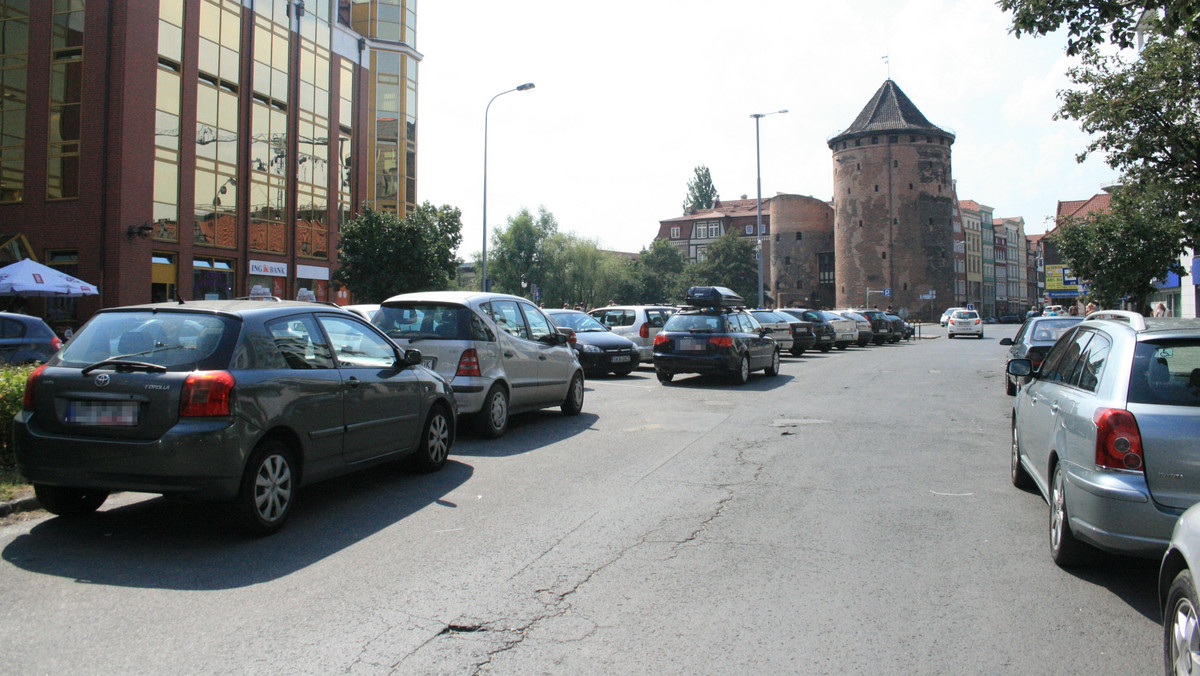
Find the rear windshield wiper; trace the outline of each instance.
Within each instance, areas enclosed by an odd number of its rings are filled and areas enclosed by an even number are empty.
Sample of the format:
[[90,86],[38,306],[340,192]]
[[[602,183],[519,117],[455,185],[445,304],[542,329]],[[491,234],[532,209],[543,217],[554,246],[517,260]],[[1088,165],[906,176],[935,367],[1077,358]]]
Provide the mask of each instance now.
[[96,370],[106,367],[113,367],[115,371],[123,373],[142,371],[152,373],[163,373],[167,372],[167,367],[160,365],[146,362],[134,361],[128,361],[118,357],[106,360],[89,365],[82,370],[81,374],[85,376]]

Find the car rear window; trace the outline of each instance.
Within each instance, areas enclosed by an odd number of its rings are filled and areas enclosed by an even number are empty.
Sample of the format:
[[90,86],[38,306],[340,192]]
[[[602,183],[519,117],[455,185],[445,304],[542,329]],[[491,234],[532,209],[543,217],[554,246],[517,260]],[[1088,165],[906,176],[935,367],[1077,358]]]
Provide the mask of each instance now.
[[235,336],[240,330],[240,322],[231,318],[204,313],[174,312],[138,312],[101,312],[90,320],[58,354],[58,365],[82,367],[110,360],[135,361],[163,366],[171,370],[189,370],[200,366],[216,353],[226,335]]
[[625,309],[603,309],[593,311],[590,314],[605,326],[612,327],[632,326],[635,322],[636,314],[635,310]]
[[460,340],[487,339],[473,337],[473,331],[484,331],[482,324],[471,310],[461,305],[438,303],[408,303],[397,305],[388,305],[381,307],[372,320],[373,324],[392,338],[432,340]]
[[721,317],[717,315],[695,314],[675,314],[668,320],[663,330],[667,331],[710,332],[723,332]]
[[1187,339],[1149,342],[1139,342],[1135,350],[1129,386],[1128,398],[1131,403],[1140,403],[1200,407],[1200,339]]
[[953,316],[954,319],[977,319],[979,316],[977,312],[973,311],[956,311]]

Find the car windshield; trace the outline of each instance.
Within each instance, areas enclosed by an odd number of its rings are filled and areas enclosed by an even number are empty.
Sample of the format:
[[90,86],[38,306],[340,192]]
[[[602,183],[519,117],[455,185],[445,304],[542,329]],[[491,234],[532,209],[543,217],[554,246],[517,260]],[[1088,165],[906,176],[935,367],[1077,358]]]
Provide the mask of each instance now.
[[1200,406],[1200,339],[1188,339],[1139,342],[1135,349],[1128,394],[1128,402],[1195,407]]
[[769,323],[777,323],[787,321],[773,312],[756,311],[751,313],[760,323],[764,322]]
[[1054,319],[1039,321],[1033,326],[1030,339],[1039,342],[1054,342],[1073,325],[1079,322],[1081,318],[1067,318],[1063,319]]
[[466,307],[454,304],[405,302],[401,304],[391,304],[381,307],[372,320],[372,324],[384,331],[390,338],[406,339],[410,341],[431,339],[438,340],[472,340],[472,312]]
[[580,312],[573,312],[552,312],[548,313],[551,320],[557,327],[569,328],[573,330],[577,333],[592,332],[604,332],[608,330],[603,325],[591,316]]
[[189,370],[215,353],[226,333],[236,334],[239,329],[237,320],[207,313],[138,311],[134,312],[105,312],[97,314],[82,328],[58,355],[58,365],[80,367],[115,361],[120,362],[137,362],[165,367],[171,370]]
[[715,315],[697,314],[674,314],[667,322],[664,328],[665,331],[692,332],[721,332],[721,318]]

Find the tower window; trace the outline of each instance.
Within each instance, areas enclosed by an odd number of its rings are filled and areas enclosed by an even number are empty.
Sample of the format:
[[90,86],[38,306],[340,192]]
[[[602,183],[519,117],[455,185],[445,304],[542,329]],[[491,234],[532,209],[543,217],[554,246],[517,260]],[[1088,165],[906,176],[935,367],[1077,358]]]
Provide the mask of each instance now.
[[887,256],[887,252],[885,251],[883,252],[881,252],[881,258],[886,260]]
[[898,168],[898,160],[894,160],[893,162],[893,166],[894,168]]
[[796,241],[801,241],[802,239],[802,233],[798,231],[798,232],[795,233],[795,237]]
[[909,184],[909,188],[910,190],[914,189],[914,184],[912,183]]
[[894,135],[890,135],[888,138],[888,143],[897,143],[898,141],[898,136]]
[[862,227],[863,225],[863,221],[860,219],[858,223],[859,227]]
[[861,146],[861,140],[856,138],[855,145],[857,147]]
[[874,184],[874,191],[877,192],[879,191],[879,187],[877,183],[875,186]]

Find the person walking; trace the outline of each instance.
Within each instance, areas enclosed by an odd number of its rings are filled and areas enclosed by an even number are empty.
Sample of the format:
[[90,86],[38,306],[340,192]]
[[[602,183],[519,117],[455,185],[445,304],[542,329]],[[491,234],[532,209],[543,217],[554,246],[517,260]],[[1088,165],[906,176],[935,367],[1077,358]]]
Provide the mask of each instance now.
[[1155,317],[1167,317],[1167,309],[1165,303],[1160,301],[1154,306],[1153,315]]

